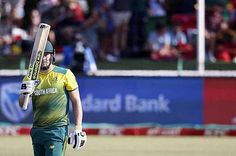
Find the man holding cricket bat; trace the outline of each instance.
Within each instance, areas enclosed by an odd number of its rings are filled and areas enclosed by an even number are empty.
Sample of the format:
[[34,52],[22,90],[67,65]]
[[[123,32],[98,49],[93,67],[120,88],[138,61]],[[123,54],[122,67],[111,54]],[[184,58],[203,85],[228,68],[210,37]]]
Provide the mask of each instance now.
[[[67,138],[69,144],[73,144],[73,149],[78,149],[83,146],[84,146],[87,139],[86,137],[86,133],[82,131],[82,109],[79,91],[75,76],[73,74],[69,69],[62,68],[55,65],[53,63],[55,60],[55,51],[51,43],[47,41],[42,59],[40,71],[37,80],[30,80],[25,76],[22,83],[21,90],[21,94],[19,98],[19,105],[23,107],[25,95],[30,94],[32,98],[33,110],[33,126],[31,130],[31,135],[33,146],[35,156],[64,156],[67,142]],[[68,130],[69,120],[68,116],[69,110],[69,99],[71,100],[73,108],[75,123],[75,127],[73,132],[68,135]]]

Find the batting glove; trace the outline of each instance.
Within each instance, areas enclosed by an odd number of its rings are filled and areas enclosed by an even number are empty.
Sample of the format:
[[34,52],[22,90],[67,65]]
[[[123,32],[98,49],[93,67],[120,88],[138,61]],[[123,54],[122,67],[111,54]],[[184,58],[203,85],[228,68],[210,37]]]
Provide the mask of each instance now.
[[25,95],[26,94],[30,94],[31,95],[34,91],[35,87],[38,85],[39,81],[37,80],[30,80],[28,81],[23,81],[22,83],[20,92]]
[[80,126],[75,126],[75,128],[73,132],[69,133],[68,142],[68,144],[72,144],[73,145],[73,149],[79,150],[77,149],[79,149],[85,145],[87,140],[86,132],[83,132],[82,129],[81,125],[80,127],[78,127]]

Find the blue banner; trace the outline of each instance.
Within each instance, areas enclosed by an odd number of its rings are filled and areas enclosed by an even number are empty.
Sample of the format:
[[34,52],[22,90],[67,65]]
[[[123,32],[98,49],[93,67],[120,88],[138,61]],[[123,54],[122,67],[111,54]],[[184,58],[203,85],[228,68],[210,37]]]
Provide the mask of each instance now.
[[144,123],[174,124],[181,124],[185,123],[194,124],[202,124],[203,96],[202,97],[203,86],[201,78],[171,78],[149,77],[88,77],[90,78],[83,77],[78,79],[80,88],[84,112],[84,117],[86,122],[97,123],[114,123],[121,124]]
[[32,121],[32,105],[30,104],[28,109],[25,111],[24,111],[19,107],[18,102],[18,97],[20,92],[20,88],[22,79],[22,77],[0,77],[0,120],[1,122],[12,123],[31,123]]
[[[171,124],[202,124],[203,102],[203,82],[201,78],[159,77],[79,77],[78,80],[84,113],[84,123],[104,123],[123,124],[146,123]],[[26,111],[21,110],[18,105],[18,98],[22,77],[0,77],[0,122],[23,123],[32,123],[32,106]],[[73,122],[73,114],[71,109],[70,117]]]

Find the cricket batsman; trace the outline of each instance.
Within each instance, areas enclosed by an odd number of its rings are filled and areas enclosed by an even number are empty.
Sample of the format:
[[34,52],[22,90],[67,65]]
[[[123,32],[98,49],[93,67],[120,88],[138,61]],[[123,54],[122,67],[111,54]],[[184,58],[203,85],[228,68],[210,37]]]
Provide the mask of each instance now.
[[[55,51],[51,43],[47,41],[45,48],[40,70],[38,80],[28,80],[27,76],[24,77],[21,87],[21,93],[19,97],[19,104],[22,108],[24,101],[25,95],[30,93],[32,98],[33,112],[33,125],[30,133],[32,141],[34,153],[34,156],[61,156],[65,155],[65,151],[67,143],[72,144],[74,149],[78,149],[85,145],[87,139],[86,134],[82,129],[82,123],[83,113],[81,103],[80,95],[77,82],[75,77],[69,68],[67,69],[54,65],[55,59]],[[68,136],[69,114],[69,98],[72,103],[74,116],[75,126],[73,131]]]

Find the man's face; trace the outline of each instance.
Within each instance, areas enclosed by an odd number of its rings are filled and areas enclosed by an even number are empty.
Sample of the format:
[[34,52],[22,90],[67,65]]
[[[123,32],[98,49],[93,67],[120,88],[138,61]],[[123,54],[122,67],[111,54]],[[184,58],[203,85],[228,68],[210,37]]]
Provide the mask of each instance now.
[[45,51],[42,61],[41,66],[41,70],[48,70],[50,66],[52,63],[53,58],[53,54],[46,52]]

